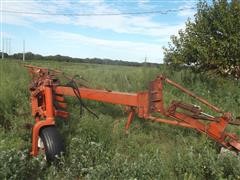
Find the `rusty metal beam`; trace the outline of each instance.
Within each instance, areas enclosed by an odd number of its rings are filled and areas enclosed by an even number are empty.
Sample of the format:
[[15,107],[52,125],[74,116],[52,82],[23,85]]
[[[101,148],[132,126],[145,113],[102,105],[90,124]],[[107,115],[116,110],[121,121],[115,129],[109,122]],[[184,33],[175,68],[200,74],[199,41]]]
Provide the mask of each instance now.
[[[87,88],[79,88],[79,93],[80,91],[81,98],[86,99],[93,100],[97,101],[110,103],[114,104],[118,104],[130,106],[138,106],[138,94],[136,93],[128,93],[113,91],[100,90]],[[55,92],[56,94],[60,94],[68,96],[75,96],[75,94],[72,88],[69,87],[59,86],[55,88]]]
[[212,109],[213,110],[219,113],[220,113],[224,112],[219,108],[211,104],[206,100],[198,96],[189,90],[188,90],[182,86],[167,78],[165,78],[165,83],[166,81],[169,85],[170,84],[179,89],[183,92],[196,99],[202,103],[206,105]]

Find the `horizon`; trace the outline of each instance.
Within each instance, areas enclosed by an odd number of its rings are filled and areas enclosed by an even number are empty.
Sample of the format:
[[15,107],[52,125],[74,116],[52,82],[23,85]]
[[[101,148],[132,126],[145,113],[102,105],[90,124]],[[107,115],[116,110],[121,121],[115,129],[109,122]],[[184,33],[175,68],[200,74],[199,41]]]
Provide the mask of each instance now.
[[[74,59],[72,60],[77,59],[84,59],[84,60],[88,59],[92,60],[93,59],[105,60],[116,61],[120,61],[128,63],[135,63],[144,64],[142,63],[154,64],[161,65],[165,63],[163,62],[164,63],[152,62],[147,62],[149,61],[141,62],[137,62],[125,60],[119,59],[102,58],[97,57],[93,57],[89,58],[89,57],[84,58],[78,57],[74,57],[66,55],[56,54],[52,55],[54,54],[48,55],[44,55],[31,52],[25,52],[25,56],[26,55],[29,53],[33,54],[34,55],[39,55],[43,57],[43,58],[47,58],[49,56],[54,56],[52,57],[59,56],[69,58]],[[22,52],[17,52],[13,53],[10,55],[9,54],[4,52],[4,54],[7,54],[8,56],[8,57],[4,56],[4,58],[7,58],[5,59],[9,58],[9,56],[12,56],[20,54],[21,55],[24,53]],[[26,62],[29,59],[25,59]],[[0,53],[2,53],[1,50]],[[22,57],[21,58],[22,60]]]
[[167,47],[171,35],[177,35],[177,32],[185,27],[185,23],[189,18],[193,20],[196,9],[196,5],[198,1],[187,1],[183,0],[171,1],[161,1],[139,0],[127,2],[123,1],[100,0],[88,1],[83,0],[79,1],[70,1],[64,0],[58,1],[54,0],[48,1],[42,0],[38,1],[30,0],[24,0],[20,1],[1,1],[1,50],[7,51],[11,54],[23,51],[23,41],[25,41],[25,51],[46,56],[58,54],[75,58],[94,58],[118,60],[143,63],[147,58],[147,62],[154,63],[163,63],[163,46]]

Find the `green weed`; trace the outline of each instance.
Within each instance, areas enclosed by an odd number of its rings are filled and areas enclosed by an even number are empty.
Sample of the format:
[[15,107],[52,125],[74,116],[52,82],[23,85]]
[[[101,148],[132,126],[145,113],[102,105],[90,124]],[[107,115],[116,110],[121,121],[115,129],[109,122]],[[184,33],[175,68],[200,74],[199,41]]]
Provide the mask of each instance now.
[[[57,120],[59,129],[63,135],[67,149],[66,156],[60,161],[59,165],[47,165],[40,157],[36,158],[29,157],[30,140],[31,132],[23,128],[25,123],[33,122],[30,112],[28,86],[30,79],[23,63],[10,60],[0,62],[0,152],[0,179],[7,179],[219,179],[223,178],[232,179],[240,179],[240,159],[230,155],[223,157],[218,154],[214,143],[210,140],[192,130],[161,124],[153,123],[136,118],[131,126],[129,135],[125,135],[123,128],[126,118],[123,107],[91,101],[84,101],[99,116],[98,120],[85,111],[81,118],[79,112],[79,105],[76,99],[67,97],[68,109],[71,115],[67,121]],[[33,61],[26,63],[61,70],[72,75],[79,74],[88,80],[87,84],[95,88],[102,88],[130,92],[135,92],[147,89],[149,81],[159,74],[163,74],[192,90],[227,111],[233,112],[235,116],[239,116],[240,98],[240,84],[236,81],[219,78],[210,78],[206,75],[194,74],[186,69],[175,71],[164,65],[157,68],[145,67],[134,67],[72,63],[62,62]],[[166,84],[164,95],[167,104],[173,99],[178,99],[190,103],[196,102]],[[231,130],[239,131],[232,127]]]

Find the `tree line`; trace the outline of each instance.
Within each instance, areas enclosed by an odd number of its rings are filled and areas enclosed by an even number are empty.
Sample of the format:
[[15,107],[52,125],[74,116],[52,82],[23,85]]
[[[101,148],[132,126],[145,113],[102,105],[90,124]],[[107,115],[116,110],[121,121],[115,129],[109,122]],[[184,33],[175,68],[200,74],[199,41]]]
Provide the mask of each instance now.
[[[156,66],[160,65],[157,63],[143,62],[144,63],[126,61],[120,60],[115,60],[109,59],[103,58],[105,59],[99,58],[75,58],[67,56],[59,55],[54,55],[44,56],[39,54],[35,54],[31,52],[27,52],[26,54],[25,52],[25,60],[38,60],[57,61],[66,62],[83,63],[102,64],[116,65],[133,66]],[[12,55],[8,55],[7,53],[4,53],[4,57],[8,59],[12,59],[21,60],[23,59],[23,54],[21,53],[16,53]]]

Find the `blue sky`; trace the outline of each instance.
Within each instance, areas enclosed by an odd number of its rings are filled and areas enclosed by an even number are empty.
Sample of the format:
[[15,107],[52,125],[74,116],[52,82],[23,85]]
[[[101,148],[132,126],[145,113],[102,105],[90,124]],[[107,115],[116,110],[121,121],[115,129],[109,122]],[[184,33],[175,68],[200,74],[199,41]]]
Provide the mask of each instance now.
[[[25,40],[26,44],[26,50],[44,55],[53,55],[58,54],[82,58],[93,57],[117,59],[139,62],[143,62],[146,56],[148,62],[153,62],[162,63],[163,55],[163,46],[167,46],[171,35],[177,34],[178,30],[184,28],[187,18],[194,18],[195,9],[188,9],[196,6],[197,1],[171,0],[173,1],[161,0],[128,0],[88,0],[90,1],[82,0],[48,0],[2,0],[1,3],[2,14],[1,18],[2,26],[2,38],[11,38],[11,53],[22,52],[22,41]],[[145,14],[129,15],[107,16],[86,16],[60,15],[63,14],[76,14],[117,13],[155,11],[164,11],[174,9],[186,9],[176,12],[170,12],[166,14]],[[5,10],[22,12],[41,13],[39,14],[22,14],[6,13]],[[5,46],[5,50],[10,51]],[[48,14],[56,14],[54,15],[46,15]]]

